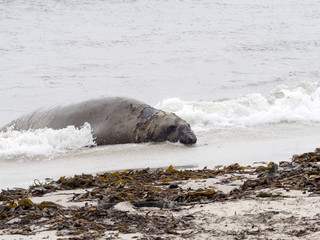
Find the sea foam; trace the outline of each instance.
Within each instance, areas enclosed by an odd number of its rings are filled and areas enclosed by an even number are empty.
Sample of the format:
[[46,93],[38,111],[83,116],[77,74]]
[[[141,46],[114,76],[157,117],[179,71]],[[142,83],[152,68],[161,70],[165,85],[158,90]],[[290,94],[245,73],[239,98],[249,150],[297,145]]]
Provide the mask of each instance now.
[[317,81],[316,83],[303,82],[294,87],[280,86],[277,87],[267,94],[254,93],[236,98],[212,101],[183,101],[177,98],[170,98],[158,103],[155,107],[167,111],[174,112],[179,116],[189,122],[195,131],[208,131],[221,128],[229,127],[252,126],[261,124],[265,124],[285,122],[320,122],[320,85]]
[[23,156],[24,157],[32,157],[36,156],[43,155],[47,156],[68,151],[69,150],[75,150],[87,146],[95,145],[95,143],[91,131],[91,126],[86,122],[83,127],[79,128],[75,128],[74,126],[69,126],[63,129],[58,130],[54,130],[49,128],[33,130],[24,131],[20,131],[9,129],[4,132],[0,132],[0,157],[6,157],[6,158]]
[[[155,107],[166,111],[173,112],[188,122],[196,133],[210,131],[216,129],[259,125],[284,122],[320,122],[320,83],[311,83],[305,82],[293,87],[279,86],[274,89],[268,94],[255,93],[232,99],[227,99],[212,101],[184,101],[177,98],[170,98],[158,103]],[[87,122],[84,126],[78,129],[73,126],[58,130],[54,130],[49,128],[25,131],[18,131],[9,129],[5,132],[0,132],[0,157],[9,158],[22,156],[26,157],[30,156],[32,157],[40,155],[50,156],[56,154],[78,149],[88,146],[96,145],[92,133],[92,128]]]

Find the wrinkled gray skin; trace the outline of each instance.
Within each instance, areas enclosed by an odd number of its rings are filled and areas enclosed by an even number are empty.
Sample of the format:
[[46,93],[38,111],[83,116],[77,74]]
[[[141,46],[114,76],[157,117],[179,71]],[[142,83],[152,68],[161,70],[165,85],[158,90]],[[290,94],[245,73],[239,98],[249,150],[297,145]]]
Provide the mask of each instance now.
[[46,128],[61,129],[71,125],[79,128],[87,122],[91,125],[97,145],[115,144],[124,143],[135,143],[148,142],[152,141],[157,142],[168,141],[175,142],[179,141],[184,144],[192,144],[196,143],[197,139],[190,127],[188,123],[173,113],[168,113],[154,108],[137,100],[122,98],[107,98],[103,99],[97,99],[62,107],[58,107],[47,111],[38,110],[29,115],[23,116],[5,126],[2,130],[14,125],[14,129],[19,130],[37,129]]

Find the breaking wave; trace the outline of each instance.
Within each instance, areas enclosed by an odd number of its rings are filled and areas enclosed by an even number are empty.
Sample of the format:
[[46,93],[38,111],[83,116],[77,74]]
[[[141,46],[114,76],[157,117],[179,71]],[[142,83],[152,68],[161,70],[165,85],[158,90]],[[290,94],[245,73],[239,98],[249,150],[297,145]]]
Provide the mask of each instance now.
[[265,124],[285,122],[320,122],[320,83],[303,82],[292,88],[283,85],[277,87],[267,94],[254,93],[233,99],[227,99],[215,101],[183,101],[177,98],[169,98],[159,103],[154,107],[169,111],[174,112],[191,124],[195,131],[207,131],[220,128],[244,126],[252,126],[261,124]]
[[[154,107],[167,111],[174,112],[189,123],[196,132],[202,132],[229,127],[255,126],[256,125],[289,122],[300,122],[304,123],[313,122],[320,122],[320,83],[312,83],[304,82],[294,87],[278,86],[269,93],[265,94],[255,93],[232,99],[227,99],[212,101],[184,101],[177,98],[169,98],[159,103]],[[95,145],[91,127],[87,122],[83,127],[79,128],[72,126],[58,130],[54,130],[49,128],[36,130],[20,131],[9,129],[5,132],[0,132],[0,158],[32,157],[37,156],[49,156],[89,146]]]
[[87,122],[83,127],[79,128],[75,128],[74,126],[69,126],[63,129],[58,130],[54,130],[49,128],[33,130],[24,131],[20,131],[9,129],[5,132],[0,132],[0,157],[6,157],[6,158],[23,156],[26,157],[32,157],[36,156],[43,155],[47,156],[68,151],[69,150],[74,150],[82,148],[86,146],[90,146],[95,145],[90,125]]

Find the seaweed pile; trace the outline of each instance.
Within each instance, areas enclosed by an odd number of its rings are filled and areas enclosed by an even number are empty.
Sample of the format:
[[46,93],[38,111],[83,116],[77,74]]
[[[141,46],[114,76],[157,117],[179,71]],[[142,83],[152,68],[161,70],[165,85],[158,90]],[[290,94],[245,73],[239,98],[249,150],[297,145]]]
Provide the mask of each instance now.
[[[258,174],[257,179],[252,180],[248,180],[242,185],[240,189],[234,191],[244,192],[252,190],[258,190],[266,188],[281,188],[287,191],[294,190],[301,190],[305,194],[308,192],[310,196],[320,194],[320,149],[318,148],[313,152],[305,153],[301,155],[294,155],[291,162],[283,161],[278,165],[270,162],[267,169],[263,168],[261,169],[257,168],[256,171],[262,170],[262,173]],[[237,196],[237,193],[234,194]]]
[[[150,239],[144,236],[157,236],[156,239],[163,239],[159,236],[172,236],[186,238],[192,236],[191,231],[194,225],[194,216],[190,215],[180,216],[174,213],[179,211],[186,206],[238,199],[255,198],[282,198],[287,196],[270,194],[267,190],[280,188],[287,191],[294,190],[300,190],[304,193],[308,192],[312,195],[320,193],[320,149],[315,150],[317,151],[294,156],[290,162],[280,162],[279,165],[271,162],[266,166],[253,167],[249,166],[244,167],[237,164],[224,167],[217,167],[213,169],[191,170],[176,170],[171,166],[167,169],[126,170],[121,172],[110,172],[94,175],[88,174],[76,175],[70,178],[62,177],[56,181],[48,181],[44,183],[37,181],[27,189],[18,188],[2,190],[0,194],[0,234],[18,234],[29,235],[44,231],[56,230],[58,236],[68,236],[72,239],[94,239],[105,236],[106,231],[113,231],[123,233],[143,233],[142,239]],[[85,193],[74,193],[70,201],[75,202],[86,202],[84,206],[65,207],[54,202],[44,201],[38,204],[34,203],[30,198],[40,196],[62,190],[73,190],[76,189],[86,189]],[[219,184],[231,183],[240,179],[242,183],[227,194],[212,187],[205,187],[194,189],[181,187],[187,181],[213,179],[220,179]],[[150,207],[155,207],[169,210],[166,215],[159,213],[137,214],[118,210],[115,205],[121,202],[129,202],[133,208]]]

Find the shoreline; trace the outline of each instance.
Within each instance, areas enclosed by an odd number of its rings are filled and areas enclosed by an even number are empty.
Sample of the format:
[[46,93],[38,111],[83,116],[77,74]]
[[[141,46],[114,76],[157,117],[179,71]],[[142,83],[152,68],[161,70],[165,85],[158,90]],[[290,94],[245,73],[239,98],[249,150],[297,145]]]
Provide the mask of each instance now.
[[166,169],[156,169],[130,170],[101,173],[95,175],[87,174],[77,175],[43,183],[38,182],[26,189],[19,188],[4,190],[0,193],[0,239],[102,239],[106,237],[110,239],[219,239],[255,239],[259,237],[277,239],[295,239],[303,236],[306,240],[320,237],[320,228],[315,227],[320,218],[320,165],[320,150],[293,156],[292,161],[284,161],[277,164],[271,162],[264,166],[242,166],[234,164],[225,167],[219,166],[213,169],[191,170],[177,170],[171,166]]
[[161,168],[173,165],[174,167],[188,165],[197,169],[201,169],[205,167],[212,168],[216,165],[229,165],[237,162],[241,165],[251,164],[254,162],[277,162],[290,159],[293,153],[301,153],[314,150],[318,145],[320,133],[320,124],[296,124],[279,124],[246,128],[227,129],[223,131],[212,131],[198,135],[198,143],[194,146],[185,146],[177,144],[167,143],[123,144],[81,149],[68,151],[57,155],[27,157],[19,155],[12,159],[1,159],[3,166],[0,170],[0,189],[5,188],[21,187],[25,188],[32,184],[34,179],[38,179],[41,181],[48,177],[57,179],[61,176],[72,176],[76,174],[86,173],[93,174],[103,171],[115,171],[129,169],[139,169],[147,167],[154,168]]

